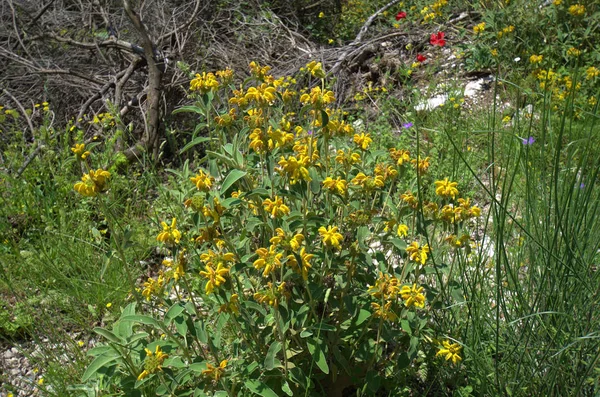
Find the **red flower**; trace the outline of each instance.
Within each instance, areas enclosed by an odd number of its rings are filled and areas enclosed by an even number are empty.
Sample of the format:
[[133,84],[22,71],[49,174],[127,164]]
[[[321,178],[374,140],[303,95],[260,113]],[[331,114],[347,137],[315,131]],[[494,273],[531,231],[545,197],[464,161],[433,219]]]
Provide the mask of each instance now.
[[402,19],[406,18],[407,14],[407,13],[402,11],[400,12],[396,15],[395,19],[398,21],[401,19]]
[[446,41],[444,39],[445,33],[443,32],[439,32],[436,34],[432,34],[430,38],[430,44],[435,46],[436,45],[443,47],[446,43]]
[[420,62],[424,62],[427,58],[421,54],[417,54],[417,61]]

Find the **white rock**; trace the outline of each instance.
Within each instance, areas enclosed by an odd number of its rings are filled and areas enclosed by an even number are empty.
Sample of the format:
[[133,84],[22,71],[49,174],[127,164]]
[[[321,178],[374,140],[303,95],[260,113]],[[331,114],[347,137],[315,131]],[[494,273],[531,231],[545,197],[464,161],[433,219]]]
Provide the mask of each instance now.
[[428,110],[429,111],[434,109],[445,103],[448,99],[448,95],[446,94],[441,94],[427,100],[426,102],[418,104],[415,106],[415,110],[418,111]]

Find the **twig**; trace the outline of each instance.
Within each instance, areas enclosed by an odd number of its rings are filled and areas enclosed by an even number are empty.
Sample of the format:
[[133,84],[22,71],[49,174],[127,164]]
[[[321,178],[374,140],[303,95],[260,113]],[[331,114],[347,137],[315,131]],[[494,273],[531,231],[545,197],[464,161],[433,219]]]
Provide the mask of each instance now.
[[[15,103],[25,118],[27,122],[29,128],[31,132],[31,137],[35,136],[34,135],[34,128],[31,119],[18,99],[13,96],[10,92],[3,88],[2,91],[4,94],[11,98],[14,103],[15,101]],[[27,137],[24,136],[24,139],[27,140]]]
[[370,26],[377,17],[379,15],[400,1],[401,0],[392,0],[387,4],[373,14],[369,17],[361,28],[358,34],[353,42],[347,45],[346,49],[338,59],[334,66],[330,70],[329,74],[332,75],[337,73],[341,67],[341,66],[346,60],[350,53],[354,51],[354,47],[359,45],[367,31]]

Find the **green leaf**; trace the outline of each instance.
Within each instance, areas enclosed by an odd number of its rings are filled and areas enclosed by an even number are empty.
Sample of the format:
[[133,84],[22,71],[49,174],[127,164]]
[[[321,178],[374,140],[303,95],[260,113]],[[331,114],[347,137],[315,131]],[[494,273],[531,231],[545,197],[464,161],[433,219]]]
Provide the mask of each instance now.
[[223,194],[236,182],[247,174],[245,171],[243,171],[236,169],[232,169],[225,179],[221,187],[221,195],[225,195]]
[[174,115],[179,113],[190,112],[196,113],[199,114],[204,114],[204,111],[198,107],[196,106],[184,106],[174,110],[173,113]]
[[110,341],[119,344],[123,344],[124,340],[118,337],[113,333],[105,329],[99,327],[95,327],[93,331],[98,334],[104,337]]
[[371,316],[371,312],[367,311],[369,310],[361,309],[358,314],[355,325],[357,325],[357,326],[361,324],[365,321]]
[[156,327],[161,328],[160,324],[157,320],[150,316],[142,315],[128,315],[130,316],[125,316],[121,318],[121,321],[130,321],[134,322],[148,325],[152,325]]
[[98,372],[102,368],[106,366],[106,364],[110,363],[114,361],[120,357],[117,352],[112,351],[115,353],[113,354],[107,354],[96,357],[88,367],[82,377],[82,382],[85,382]]
[[323,342],[315,338],[307,338],[308,349],[312,356],[315,362],[321,371],[328,375],[329,369],[322,347]]
[[165,323],[168,325],[178,316],[185,310],[185,307],[179,303],[175,303],[175,304],[171,306],[165,315]]
[[282,346],[281,343],[276,341],[270,345],[269,349],[266,355],[264,363],[266,369],[269,370],[275,368],[275,361],[277,353],[281,350]]
[[278,397],[276,393],[270,388],[265,384],[257,380],[247,380],[244,384],[248,389],[254,393],[264,397]]
[[201,143],[211,140],[211,138],[209,137],[197,137],[191,141],[187,144],[180,150],[179,154],[182,154],[193,147]]
[[403,252],[406,250],[407,246],[406,242],[400,239],[396,238],[391,238],[390,241],[397,249]]
[[293,396],[293,392],[290,387],[287,381],[283,381],[282,385],[281,387],[283,392],[290,396]]

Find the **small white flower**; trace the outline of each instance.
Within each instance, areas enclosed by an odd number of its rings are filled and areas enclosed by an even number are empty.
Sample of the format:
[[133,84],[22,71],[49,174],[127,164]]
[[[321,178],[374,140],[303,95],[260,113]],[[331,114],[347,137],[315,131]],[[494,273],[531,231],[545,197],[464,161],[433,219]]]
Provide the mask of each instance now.
[[514,60],[514,62],[518,62],[522,59],[520,57],[516,57]]

